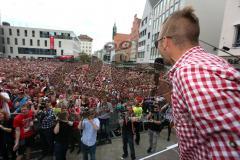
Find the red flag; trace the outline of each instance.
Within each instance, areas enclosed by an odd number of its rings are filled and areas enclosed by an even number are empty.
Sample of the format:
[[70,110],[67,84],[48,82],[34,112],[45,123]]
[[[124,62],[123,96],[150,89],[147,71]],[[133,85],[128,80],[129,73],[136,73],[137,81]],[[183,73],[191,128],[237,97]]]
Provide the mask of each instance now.
[[54,36],[50,36],[50,49],[54,49]]

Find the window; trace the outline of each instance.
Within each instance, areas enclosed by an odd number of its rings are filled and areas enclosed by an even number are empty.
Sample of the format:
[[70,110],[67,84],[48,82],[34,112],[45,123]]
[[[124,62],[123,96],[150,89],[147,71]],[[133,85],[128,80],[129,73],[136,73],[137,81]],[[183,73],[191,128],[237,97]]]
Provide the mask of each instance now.
[[47,40],[43,41],[45,42],[45,47],[47,47]]
[[10,53],[13,53],[13,47],[10,47]]
[[43,38],[49,38],[50,37],[49,32],[41,31],[40,32],[40,37]]
[[170,11],[170,15],[174,12],[174,8],[175,7],[171,6]]
[[59,41],[59,48],[61,48],[62,44],[61,46],[61,41]]
[[25,45],[25,39],[22,39],[22,45]]
[[6,53],[4,45],[2,48],[2,52],[5,53]]
[[31,38],[30,40],[30,46],[34,45],[33,44],[33,40]]
[[12,29],[10,27],[9,31],[9,35],[12,35]]
[[56,55],[56,50],[48,49],[34,48],[27,48],[19,47],[18,49],[18,53],[21,54],[25,54],[40,55]]
[[174,8],[175,6],[175,11],[179,10],[179,2],[176,2]]
[[61,50],[61,55],[65,54],[64,53],[64,50]]
[[156,22],[156,29],[159,29],[159,19],[157,17]]
[[161,1],[160,4],[160,14],[164,13],[163,12],[163,1]]
[[167,3],[168,0],[165,0],[165,6],[164,4],[165,9],[164,7],[164,13],[166,11],[168,7],[167,8],[168,3],[167,5],[168,1]]
[[5,29],[1,28],[1,34],[4,35],[4,30]]
[[10,43],[10,38],[8,36],[7,41],[8,46]]
[[236,36],[235,41],[233,45],[235,47],[240,47],[240,25],[239,25],[235,26],[236,33],[235,31],[236,34],[235,38]]
[[17,29],[17,36],[20,36],[20,31],[21,30]]
[[24,30],[25,37],[27,37],[27,30]]
[[35,31],[32,31],[32,37],[35,37]]
[[37,40],[37,46],[40,46],[40,40]]
[[18,45],[18,40],[19,39],[15,38],[15,45]]
[[0,44],[5,44],[5,40],[3,36],[1,39],[1,41],[2,43]]
[[144,52],[138,52],[138,58],[144,58]]

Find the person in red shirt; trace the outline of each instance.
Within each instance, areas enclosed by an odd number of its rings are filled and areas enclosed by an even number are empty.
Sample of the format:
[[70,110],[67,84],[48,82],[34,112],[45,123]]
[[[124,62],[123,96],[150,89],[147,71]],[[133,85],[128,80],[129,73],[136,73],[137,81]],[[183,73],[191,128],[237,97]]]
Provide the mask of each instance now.
[[23,157],[25,151],[26,149],[26,159],[30,159],[30,155],[31,149],[33,142],[33,133],[34,135],[33,126],[34,115],[33,112],[27,107],[29,106],[25,105],[21,108],[21,113],[17,115],[14,119],[13,126],[15,129],[15,144],[13,150],[16,151],[17,155],[17,160],[21,160]]
[[213,54],[209,54],[201,47],[199,42],[200,28],[199,20],[191,7],[187,7],[172,14],[163,25],[158,39],[155,44],[165,61],[173,66],[168,74],[169,81],[171,81],[172,89],[171,99],[167,98],[171,101],[172,105],[174,123],[179,142],[179,152],[180,160],[240,160],[240,82],[240,73],[231,65],[225,60]]

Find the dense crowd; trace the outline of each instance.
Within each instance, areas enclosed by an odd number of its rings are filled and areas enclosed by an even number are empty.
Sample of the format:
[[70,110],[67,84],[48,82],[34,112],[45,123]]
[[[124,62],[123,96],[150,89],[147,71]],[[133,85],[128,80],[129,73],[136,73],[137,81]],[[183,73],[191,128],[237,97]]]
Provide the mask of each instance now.
[[[131,155],[132,159],[135,159],[134,145],[133,140],[135,135],[135,142],[138,146],[140,142],[140,136],[139,132],[145,127],[149,127],[149,134],[152,138],[148,152],[150,153],[156,150],[157,136],[159,132],[165,125],[169,127],[169,141],[171,128],[170,123],[172,121],[170,108],[162,97],[155,97],[150,93],[154,87],[154,80],[153,75],[146,72],[127,69],[121,69],[105,64],[97,60],[91,65],[87,64],[59,62],[52,60],[1,59],[0,60],[0,83],[1,87],[0,102],[0,131],[1,151],[0,155],[6,160],[10,157],[20,159],[26,154],[25,159],[31,159],[30,152],[37,140],[40,140],[42,155],[39,159],[49,156],[54,156],[58,159],[66,159],[66,153],[69,147],[71,152],[78,143],[78,152],[82,151],[85,160],[90,153],[91,159],[95,159],[96,144],[102,141],[111,143],[112,131],[111,133],[110,121],[115,115],[115,119],[111,121],[115,127],[116,134],[122,133],[124,153],[122,157],[127,157],[127,143],[130,143]],[[162,112],[166,113],[167,117],[160,117]],[[145,125],[147,122],[155,125]],[[165,123],[162,119],[167,120]]]

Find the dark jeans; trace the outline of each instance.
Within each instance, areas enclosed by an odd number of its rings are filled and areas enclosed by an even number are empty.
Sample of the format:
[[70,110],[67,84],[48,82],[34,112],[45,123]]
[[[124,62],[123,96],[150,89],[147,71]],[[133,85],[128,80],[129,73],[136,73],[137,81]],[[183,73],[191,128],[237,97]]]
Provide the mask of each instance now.
[[96,156],[95,158],[96,152],[96,144],[92,146],[88,146],[82,143],[82,145],[81,149],[83,153],[83,160],[88,160],[88,154],[90,154],[90,160],[96,160]]
[[161,122],[160,127],[160,133],[164,127],[167,126],[168,126],[168,140],[170,140],[171,128],[171,126],[169,120],[165,119]]
[[129,146],[131,154],[131,158],[134,159],[135,159],[135,152],[133,140],[133,135],[128,133],[122,133],[123,147],[123,151],[125,156],[128,156],[128,151],[127,144],[129,144]]
[[[76,129],[72,129],[72,135],[71,133],[72,136],[70,138],[70,148],[73,150],[75,147],[76,142],[79,142],[79,133],[80,131]],[[80,146],[79,147],[80,149]]]
[[135,141],[138,145],[140,141],[140,131],[141,123],[139,122],[134,122],[135,132],[136,136]]
[[54,139],[53,128],[49,128],[47,129],[41,129],[40,132],[40,137],[43,153],[44,154],[53,154]]
[[108,140],[110,139],[110,133],[109,122],[109,118],[107,119],[99,119],[100,121],[100,140],[103,140],[104,138]]
[[8,154],[8,148],[6,143],[2,142],[0,142],[1,143],[0,146],[0,155],[2,156],[3,160],[8,160],[9,159]]
[[55,156],[56,160],[66,160],[66,155],[68,147],[69,146],[65,144],[61,144],[57,142],[55,144],[55,149],[54,147],[55,152]]

